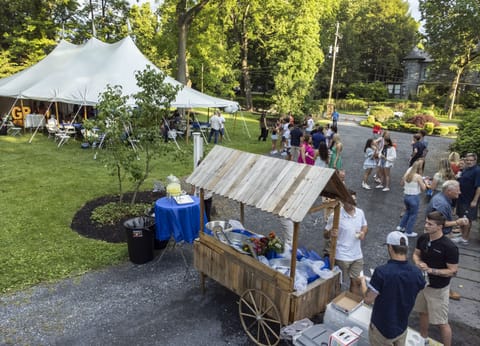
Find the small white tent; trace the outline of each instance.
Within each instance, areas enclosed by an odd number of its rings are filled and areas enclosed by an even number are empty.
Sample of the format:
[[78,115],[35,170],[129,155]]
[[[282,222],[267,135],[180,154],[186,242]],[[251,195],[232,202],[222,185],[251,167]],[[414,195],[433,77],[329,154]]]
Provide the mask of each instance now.
[[[61,102],[82,105],[93,106],[98,103],[99,94],[103,92],[107,85],[121,85],[124,95],[132,95],[140,90],[136,85],[135,72],[144,70],[148,64],[153,68],[159,70],[138,49],[130,37],[126,38],[113,44],[104,43],[94,38],[82,45],[75,45],[62,40],[56,48],[46,57],[35,65],[11,76],[0,80],[0,95],[17,99],[29,99],[52,102]],[[238,103],[210,96],[188,87],[184,86],[171,106],[180,108],[203,107],[226,107],[230,109],[238,109]],[[176,85],[182,84],[170,77],[166,77],[166,82]]]

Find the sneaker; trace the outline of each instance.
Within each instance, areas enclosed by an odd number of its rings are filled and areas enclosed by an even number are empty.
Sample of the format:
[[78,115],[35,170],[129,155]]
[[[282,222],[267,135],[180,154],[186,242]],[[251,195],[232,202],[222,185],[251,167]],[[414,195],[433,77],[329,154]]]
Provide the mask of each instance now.
[[455,243],[457,243],[461,245],[469,245],[469,241],[461,237],[454,237],[456,238],[451,238],[451,240]]
[[382,189],[385,187],[381,184],[378,185],[374,187],[377,189]]
[[381,190],[385,192],[390,191],[390,189],[391,188],[386,187]]
[[381,184],[382,182],[383,181],[379,178],[375,177],[374,179],[376,183],[377,183]]
[[412,233],[406,233],[406,236],[409,237],[416,237],[419,235],[415,232],[410,232]]
[[362,188],[369,190],[372,188],[367,184],[363,182],[362,183]]

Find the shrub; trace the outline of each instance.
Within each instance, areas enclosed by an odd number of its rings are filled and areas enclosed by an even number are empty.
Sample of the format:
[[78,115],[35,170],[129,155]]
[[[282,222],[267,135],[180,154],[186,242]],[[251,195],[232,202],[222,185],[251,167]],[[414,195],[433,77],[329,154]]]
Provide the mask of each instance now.
[[388,119],[392,117],[393,117],[393,109],[388,107],[382,106],[375,106],[371,108],[370,114],[374,116],[377,121],[383,122]]
[[448,126],[449,130],[449,134],[455,134],[459,131],[458,130],[457,126]]
[[337,100],[336,103],[337,108],[345,110],[354,111],[364,111],[368,108],[368,104],[365,100],[359,99],[340,99],[342,100]]
[[468,115],[466,115],[460,123],[458,129],[457,137],[456,141],[452,145],[452,150],[456,151],[463,155],[469,152],[480,153],[480,111],[476,110],[478,111],[472,112]]
[[437,126],[436,128],[435,126],[433,133],[437,135],[444,136],[446,136],[449,132],[449,127],[447,126]]
[[374,126],[373,122],[369,122],[368,120],[361,120],[359,124],[362,126],[369,127],[373,128],[372,127]]
[[373,115],[369,115],[367,118],[367,122],[372,125],[375,123],[375,117]]
[[408,128],[408,131],[414,133],[418,133],[422,128],[416,126],[412,126]]
[[400,126],[400,124],[395,122],[394,122],[387,124],[387,128],[390,130],[397,130]]
[[420,128],[424,128],[426,122],[432,122],[436,128],[437,127],[440,126],[440,122],[433,116],[432,115],[420,114],[422,115],[417,115],[407,120],[407,122],[413,124],[418,127]]
[[426,134],[431,135],[433,132],[435,125],[433,122],[426,122],[424,125],[424,130],[428,133]]

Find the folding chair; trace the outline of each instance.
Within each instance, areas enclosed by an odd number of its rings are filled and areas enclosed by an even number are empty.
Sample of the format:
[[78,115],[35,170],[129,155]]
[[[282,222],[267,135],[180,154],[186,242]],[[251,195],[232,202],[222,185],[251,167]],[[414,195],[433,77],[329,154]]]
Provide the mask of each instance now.
[[22,128],[15,125],[11,120],[9,116],[7,116],[6,127],[7,125],[7,134],[13,136],[20,136],[21,134]]
[[48,135],[48,138],[54,138],[54,140],[58,131],[58,127],[56,125],[49,123],[46,126],[47,131]]

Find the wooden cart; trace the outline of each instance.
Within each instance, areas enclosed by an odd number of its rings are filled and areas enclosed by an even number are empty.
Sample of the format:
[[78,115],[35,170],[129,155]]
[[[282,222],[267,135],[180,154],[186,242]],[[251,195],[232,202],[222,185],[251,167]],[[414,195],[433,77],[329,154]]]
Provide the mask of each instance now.
[[[216,145],[186,181],[199,188],[202,202],[204,189],[240,202],[240,221],[244,223],[244,205],[250,205],[265,211],[290,219],[294,222],[292,253],[297,252],[300,223],[308,212],[317,211],[327,207],[334,208],[334,228],[338,228],[339,208],[339,201],[353,202],[347,190],[336,174],[334,170],[299,164],[289,161],[247,153]],[[240,253],[230,246],[203,232],[203,202],[201,208],[202,227],[199,237],[194,243],[194,266],[201,274],[203,290],[205,277],[209,277],[239,295],[239,312],[242,325],[249,337],[258,345],[277,345],[280,339],[280,328],[297,320],[311,317],[325,310],[326,306],[340,291],[339,273],[326,280],[319,279],[309,284],[304,292],[296,292],[294,288],[296,261],[296,257],[292,255],[290,276],[286,276],[262,263],[250,256]],[[330,203],[313,206],[320,195],[333,199]]]

